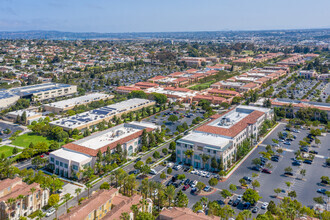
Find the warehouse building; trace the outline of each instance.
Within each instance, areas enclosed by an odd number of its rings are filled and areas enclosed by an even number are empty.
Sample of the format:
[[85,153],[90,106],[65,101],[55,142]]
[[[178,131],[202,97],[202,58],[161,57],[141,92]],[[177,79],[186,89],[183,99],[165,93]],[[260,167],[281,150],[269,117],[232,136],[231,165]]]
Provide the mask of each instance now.
[[6,108],[14,104],[20,98],[25,98],[29,99],[33,101],[41,101],[63,96],[67,96],[75,94],[77,91],[77,86],[73,85],[54,83],[46,83],[42,84],[38,84],[29,86],[18,87],[0,91],[0,108]]
[[112,99],[115,96],[101,93],[93,93],[91,94],[90,94],[61,101],[47,104],[44,104],[43,106],[46,111],[50,111],[54,113],[61,113],[69,110],[74,108],[75,106],[82,105],[86,105],[92,102],[96,101]]
[[107,106],[96,109],[86,112],[72,116],[64,118],[51,122],[50,121],[50,125],[62,127],[64,130],[68,130],[79,129],[77,130],[90,129],[103,121],[107,122],[113,118],[114,116],[118,117],[125,113],[138,110],[149,106],[155,105],[155,101],[144,99],[135,98]]

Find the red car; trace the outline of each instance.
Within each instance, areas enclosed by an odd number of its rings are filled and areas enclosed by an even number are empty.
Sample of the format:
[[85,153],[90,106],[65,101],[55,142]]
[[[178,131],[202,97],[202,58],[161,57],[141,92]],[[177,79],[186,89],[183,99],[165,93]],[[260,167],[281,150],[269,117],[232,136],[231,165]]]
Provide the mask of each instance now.
[[189,187],[189,185],[188,184],[184,186],[182,190],[184,190],[184,191],[188,189]]
[[45,155],[40,155],[41,158],[45,157],[43,156]]
[[51,153],[49,152],[44,153],[47,155],[48,155]]
[[266,173],[271,174],[272,172],[272,171],[265,168],[265,169],[262,170],[263,173]]

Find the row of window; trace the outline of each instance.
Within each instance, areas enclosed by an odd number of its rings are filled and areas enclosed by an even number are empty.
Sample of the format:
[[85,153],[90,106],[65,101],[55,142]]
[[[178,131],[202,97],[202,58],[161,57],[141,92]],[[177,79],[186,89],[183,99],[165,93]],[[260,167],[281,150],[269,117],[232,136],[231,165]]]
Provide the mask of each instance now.
[[52,157],[50,158],[51,162],[53,162],[54,164],[54,160],[56,165],[58,166],[59,165],[61,167],[68,168],[68,164],[66,163],[64,163],[60,161],[56,160],[56,162],[55,159]]

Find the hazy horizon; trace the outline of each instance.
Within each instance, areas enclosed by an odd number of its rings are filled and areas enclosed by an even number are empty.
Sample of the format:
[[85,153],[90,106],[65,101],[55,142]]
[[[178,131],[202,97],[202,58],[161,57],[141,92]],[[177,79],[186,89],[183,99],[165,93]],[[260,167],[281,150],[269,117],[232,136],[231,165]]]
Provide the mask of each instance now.
[[328,10],[330,6],[330,1],[324,0],[313,1],[307,0],[292,0],[288,1],[282,0],[273,1],[253,0],[249,1],[243,0],[232,1],[228,0],[210,0],[203,2],[192,0],[182,0],[178,1],[170,0],[161,2],[148,0],[135,1],[131,0],[118,1],[100,0],[96,2],[72,0],[68,1],[58,0],[39,1],[35,0],[26,1],[22,0],[4,0],[0,6],[0,31],[29,31],[33,30],[48,31],[75,32],[120,33],[163,32],[185,32],[208,31],[250,31],[273,30],[310,29],[317,29],[330,28],[330,14]]

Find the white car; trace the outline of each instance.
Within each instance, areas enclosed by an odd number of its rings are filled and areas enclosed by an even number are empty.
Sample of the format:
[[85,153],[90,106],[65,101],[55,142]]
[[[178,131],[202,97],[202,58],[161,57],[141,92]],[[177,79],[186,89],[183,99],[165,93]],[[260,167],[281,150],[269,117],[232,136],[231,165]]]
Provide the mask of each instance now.
[[193,170],[189,173],[194,174],[197,172],[194,170]]
[[192,188],[196,187],[196,186],[198,182],[197,180],[194,180],[193,184],[191,186]]
[[242,195],[238,195],[237,198],[237,199],[241,200],[242,199]]
[[167,166],[168,168],[173,166],[173,163],[168,163]]
[[46,217],[48,217],[55,213],[56,211],[56,209],[52,207],[53,208],[48,209],[46,212]]
[[269,203],[268,202],[264,202],[261,207],[261,209],[267,209]]
[[205,177],[206,176],[206,172],[204,171],[201,172],[201,177]]

